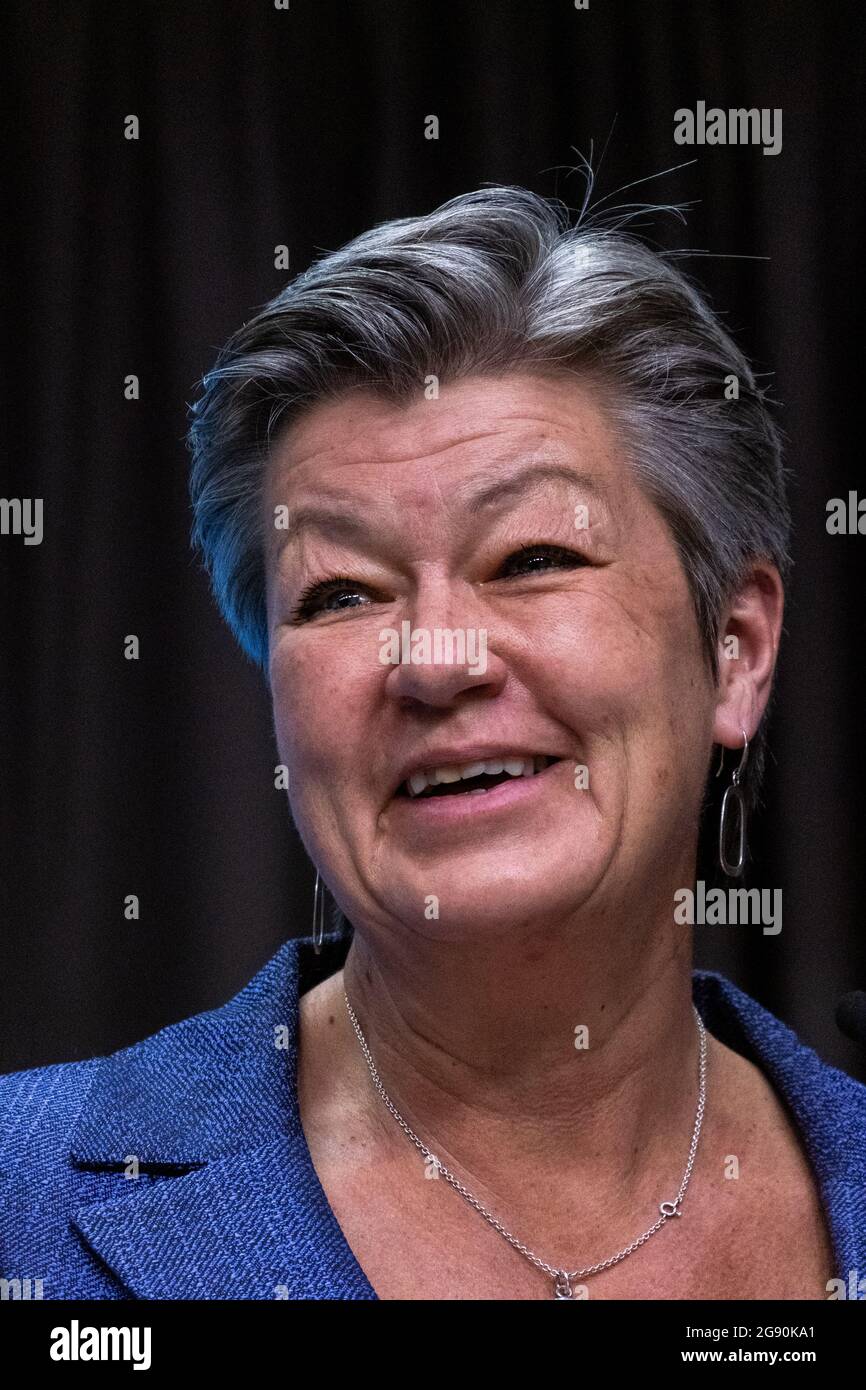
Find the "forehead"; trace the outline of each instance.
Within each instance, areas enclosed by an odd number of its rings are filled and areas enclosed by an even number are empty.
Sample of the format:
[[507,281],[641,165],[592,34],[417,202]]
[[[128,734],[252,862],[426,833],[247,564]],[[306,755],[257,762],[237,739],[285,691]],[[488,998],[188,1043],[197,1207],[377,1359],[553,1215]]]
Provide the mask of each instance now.
[[370,390],[354,390],[337,399],[317,404],[296,420],[275,440],[269,470],[270,498],[288,501],[304,493],[319,494],[330,485],[364,492],[367,487],[410,503],[414,494],[419,502],[430,492],[476,471],[507,472],[517,463],[557,461],[611,482],[622,468],[622,450],[604,410],[599,389],[575,378],[518,373],[496,378],[472,378],[443,387],[436,399],[427,400],[422,389],[408,405],[390,402]]

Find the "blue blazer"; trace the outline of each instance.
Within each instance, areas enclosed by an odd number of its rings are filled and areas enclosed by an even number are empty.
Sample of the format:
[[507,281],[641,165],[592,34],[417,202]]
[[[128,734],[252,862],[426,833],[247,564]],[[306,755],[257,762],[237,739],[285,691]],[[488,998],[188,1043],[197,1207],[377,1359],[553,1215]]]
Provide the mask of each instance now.
[[[376,1295],[344,1237],[316,1175],[300,1124],[296,1084],[296,1050],[299,994],[343,964],[348,940],[330,936],[320,957],[313,955],[311,940],[289,940],[240,993],[221,1007],[178,1022],[111,1056],[41,1067],[0,1076],[0,1278],[39,1281],[44,1299],[376,1299]],[[836,1278],[866,1277],[866,1086],[824,1062],[778,1019],[716,972],[694,972],[693,997],[706,1026],[716,1037],[760,1066],[790,1109],[817,1178],[834,1249]]]

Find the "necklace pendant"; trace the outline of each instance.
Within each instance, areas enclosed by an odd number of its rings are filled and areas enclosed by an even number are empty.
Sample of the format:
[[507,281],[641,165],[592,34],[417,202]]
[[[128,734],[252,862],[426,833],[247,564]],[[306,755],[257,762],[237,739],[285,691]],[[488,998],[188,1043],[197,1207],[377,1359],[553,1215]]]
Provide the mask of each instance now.
[[565,1271],[558,1271],[555,1277],[555,1292],[554,1297],[557,1299],[574,1299],[574,1294],[571,1287],[569,1277]]

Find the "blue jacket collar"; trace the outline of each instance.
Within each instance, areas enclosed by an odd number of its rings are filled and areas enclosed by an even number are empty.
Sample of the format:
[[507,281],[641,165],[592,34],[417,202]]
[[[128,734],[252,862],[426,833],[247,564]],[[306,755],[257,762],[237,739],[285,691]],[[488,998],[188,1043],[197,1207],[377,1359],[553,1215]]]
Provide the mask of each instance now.
[[[122,1169],[134,1155],[144,1176],[129,1180],[122,1196],[78,1208],[73,1220],[87,1242],[136,1296],[144,1298],[376,1298],[342,1233],[310,1160],[299,1117],[295,1069],[299,994],[343,964],[347,941],[329,936],[320,957],[314,956],[309,939],[288,941],[238,995],[218,1009],[184,1020],[102,1061],[70,1149],[74,1164]],[[866,1268],[866,1087],[821,1061],[788,1027],[718,973],[695,972],[693,999],[713,1035],[761,1066],[790,1109],[817,1178],[834,1246],[837,1277],[847,1279],[848,1270]]]
[[122,1168],[137,1156],[142,1177],[129,1179],[123,1196],[77,1208],[73,1222],[92,1248],[136,1297],[153,1299],[302,1298],[372,1299],[376,1297],[345,1239],[315,1172],[303,1135],[297,1101],[296,1056],[299,993],[342,964],[347,943],[329,935],[318,958],[307,941],[289,940],[237,996],[220,1008],[174,1024],[141,1043],[104,1059],[72,1141],[71,1158],[80,1166]]

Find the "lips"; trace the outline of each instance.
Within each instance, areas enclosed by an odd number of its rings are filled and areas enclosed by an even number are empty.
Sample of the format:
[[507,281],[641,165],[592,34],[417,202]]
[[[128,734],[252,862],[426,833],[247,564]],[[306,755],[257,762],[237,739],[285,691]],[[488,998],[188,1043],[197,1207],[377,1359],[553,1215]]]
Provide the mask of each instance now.
[[[431,853],[448,845],[465,844],[465,836],[513,832],[515,825],[532,823],[527,817],[548,816],[564,786],[562,771],[570,772],[565,760],[547,755],[529,755],[542,758],[547,765],[540,771],[518,776],[504,772],[496,776],[487,776],[487,790],[481,779],[460,779],[455,783],[439,783],[417,795],[411,795],[405,787],[395,793],[389,807],[395,834],[407,836],[416,853],[420,850]],[[496,761],[492,756],[482,761]]]
[[560,758],[542,753],[527,753],[505,750],[497,753],[463,759],[445,760],[413,767],[399,785],[395,794],[415,799],[484,795],[495,787],[513,780],[528,779],[537,776]]

